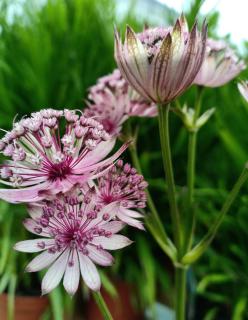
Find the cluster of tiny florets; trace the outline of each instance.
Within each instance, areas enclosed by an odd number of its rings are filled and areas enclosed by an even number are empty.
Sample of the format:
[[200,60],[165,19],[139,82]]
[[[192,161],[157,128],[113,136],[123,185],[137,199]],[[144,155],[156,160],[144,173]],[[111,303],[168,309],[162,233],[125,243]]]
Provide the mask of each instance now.
[[152,59],[156,54],[159,50],[162,44],[162,42],[167,35],[171,30],[171,28],[166,28],[159,27],[155,28],[150,28],[145,30],[137,35],[142,44],[145,46],[147,53],[150,63]]
[[99,78],[96,85],[92,86],[89,90],[88,101],[88,106],[85,110],[84,114],[88,117],[93,117],[102,124],[104,128],[109,134],[114,136],[120,133],[122,124],[131,116],[139,116],[152,117],[157,114],[156,106],[153,104],[148,102],[130,87],[127,82],[122,76],[119,70],[115,69],[112,74]]
[[[79,193],[77,195],[59,196],[51,202],[44,202],[41,204],[42,211],[40,217],[35,220],[27,219],[24,221],[24,225],[33,233],[49,237],[55,240],[50,242],[40,241],[37,242],[37,247],[48,250],[49,253],[63,252],[67,247],[71,250],[76,249],[85,255],[89,255],[89,245],[93,245],[98,250],[102,249],[101,245],[94,245],[93,243],[95,238],[99,236],[110,238],[113,234],[109,231],[104,229],[104,225],[113,217],[113,214],[105,213],[101,214],[99,206],[93,203],[94,199],[93,193],[89,193],[85,194]],[[71,258],[70,266],[73,263]]]
[[117,201],[125,208],[144,208],[146,205],[146,196],[145,189],[147,188],[148,184],[144,179],[142,175],[138,174],[136,169],[131,167],[128,163],[124,164],[122,160],[118,160],[116,165],[111,168],[106,175],[102,176],[98,180],[99,202],[106,205],[106,204]]
[[[4,156],[12,158],[11,162],[1,166],[1,179],[7,179],[14,187],[22,185],[31,185],[43,177],[52,181],[63,178],[70,173],[74,166],[82,160],[88,152],[94,149],[100,142],[108,140],[109,136],[100,123],[93,119],[80,115],[75,111],[65,110],[61,111],[50,109],[46,109],[39,112],[32,113],[30,118],[24,118],[20,121],[15,123],[12,130],[6,133],[4,137],[0,140],[0,149]],[[65,133],[61,136],[62,130]]]

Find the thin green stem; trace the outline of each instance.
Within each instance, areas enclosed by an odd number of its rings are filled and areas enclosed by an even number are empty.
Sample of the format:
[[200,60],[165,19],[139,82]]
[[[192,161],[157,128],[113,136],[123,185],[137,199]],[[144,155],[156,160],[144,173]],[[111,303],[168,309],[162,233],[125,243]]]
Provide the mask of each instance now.
[[[151,196],[149,190],[146,191],[147,195],[147,202],[150,209],[160,228],[164,233],[164,229],[160,220],[158,213]],[[133,164],[140,174],[142,174],[142,171],[139,159],[137,153],[137,149],[135,144],[134,143],[130,145],[129,149],[131,156]]]
[[105,320],[113,320],[113,319],[109,310],[100,292],[101,291],[96,291],[98,292],[93,292],[93,296],[97,304],[102,315]]
[[[187,176],[188,196],[188,202],[189,206],[191,206],[194,200],[194,194],[195,174],[196,150],[197,138],[197,130],[194,131],[189,133],[188,155],[188,157]],[[198,91],[194,113],[194,126],[200,114],[201,107],[202,97],[203,88],[199,86]]]
[[188,196],[188,203],[189,207],[191,206],[194,200],[194,191],[195,171],[196,151],[197,132],[190,132],[189,134],[188,153],[188,157],[187,176]]
[[[175,247],[169,238],[165,230],[161,221],[158,213],[152,198],[148,189],[146,190],[147,198],[147,203],[149,208],[151,212],[151,217],[146,219],[146,224],[149,230],[155,239],[166,254],[174,261],[175,261],[176,257],[176,249]],[[129,149],[133,164],[140,174],[143,174],[139,159],[137,152],[136,140],[130,145]]]
[[176,268],[176,275],[175,273],[176,281],[176,287],[175,304],[176,320],[185,320],[186,308],[186,274],[187,270],[183,268]]
[[182,262],[187,264],[190,263],[190,264],[194,262],[203,254],[210,244],[214,238],[225,216],[228,212],[230,208],[237,196],[241,188],[247,180],[248,178],[248,171],[247,167],[245,167],[229,194],[219,214],[207,233],[201,241],[189,252],[183,257]]
[[[195,175],[196,151],[197,139],[197,135],[198,131],[194,130],[189,132],[188,152],[187,175],[187,211],[185,215],[185,227],[184,242],[185,246],[184,250],[187,251],[191,247],[194,229],[195,221],[195,211],[193,207],[194,201],[194,197]],[[194,113],[194,125],[196,125],[196,122],[200,114],[202,98],[203,87],[198,87],[198,91],[196,101]]]
[[169,136],[169,105],[158,105],[159,113],[159,126],[161,145],[162,155],[164,168],[167,182],[168,190],[168,196],[170,207],[171,218],[172,220],[173,234],[178,253],[181,249],[181,233],[180,218],[176,198],[176,191],[172,164],[170,143]]

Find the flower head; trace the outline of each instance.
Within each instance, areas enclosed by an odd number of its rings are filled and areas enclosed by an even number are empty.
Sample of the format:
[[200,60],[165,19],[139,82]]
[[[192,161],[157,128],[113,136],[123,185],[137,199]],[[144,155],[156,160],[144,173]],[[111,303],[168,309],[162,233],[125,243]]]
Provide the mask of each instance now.
[[145,190],[149,184],[144,180],[143,176],[137,173],[136,169],[131,167],[128,163],[124,164],[122,160],[118,160],[115,166],[114,166],[104,175],[98,178],[94,185],[94,189],[97,193],[96,202],[101,206],[105,206],[109,204],[114,203],[118,204],[116,212],[116,217],[125,223],[140,229],[144,230],[143,224],[136,218],[142,218],[143,216],[140,212],[132,209],[138,209],[145,208],[147,199]]
[[205,45],[207,29],[205,23],[200,33],[195,23],[192,29],[189,33],[186,20],[182,15],[177,21],[174,27],[147,29],[143,32],[139,34],[135,34],[133,30],[128,26],[126,30],[125,42],[122,44],[117,31],[115,34],[116,39],[115,44],[115,57],[120,71],[130,85],[146,99],[153,102],[166,104],[173,100],[187,89],[192,83],[201,66],[205,52]]
[[108,167],[123,152],[126,147],[125,145],[114,155],[105,160],[104,159],[113,147],[114,141],[104,129],[100,123],[93,119],[78,115],[76,111],[46,109],[39,112],[33,113],[30,118],[24,118],[19,122],[14,124],[13,129],[4,136],[0,141],[0,149],[4,156],[12,158],[0,167],[1,183],[16,188],[14,189],[0,189],[0,198],[10,202],[24,202],[37,201],[43,198],[49,194],[55,194],[59,192],[65,192],[78,182],[82,183]]
[[130,244],[130,240],[124,236],[117,234],[125,225],[122,221],[113,220],[117,206],[115,203],[100,207],[95,202],[95,195],[76,187],[66,194],[59,194],[51,201],[42,201],[37,204],[29,206],[29,213],[31,217],[24,221],[24,225],[26,229],[41,237],[37,239],[21,241],[16,244],[14,248],[19,251],[26,252],[43,252],[33,259],[25,269],[29,272],[35,272],[43,269],[49,267],[49,268],[42,281],[42,293],[45,294],[53,290],[60,282],[63,277],[63,284],[67,292],[72,295],[76,292],[79,282],[80,272],[85,283],[89,288],[96,291],[100,289],[100,278],[97,270],[95,264],[103,266],[109,266],[113,264],[114,260],[111,254],[106,251],[120,249]]
[[207,41],[206,52],[204,61],[201,68],[194,81],[195,84],[203,86],[212,87],[218,87],[224,85],[238,75],[245,67],[244,61],[238,59],[238,58],[230,47],[223,41],[217,41],[209,38]]
[[239,83],[238,84],[238,88],[241,94],[248,103],[248,81],[243,81]]
[[117,135],[121,130],[122,124],[131,116],[152,117],[157,115],[157,109],[155,105],[146,101],[137,93],[131,88],[123,77],[118,69],[115,69],[112,74],[98,79],[97,84],[90,88],[88,98],[89,100],[88,107],[85,111],[85,115],[88,116],[93,117],[103,125],[105,130],[111,135]]

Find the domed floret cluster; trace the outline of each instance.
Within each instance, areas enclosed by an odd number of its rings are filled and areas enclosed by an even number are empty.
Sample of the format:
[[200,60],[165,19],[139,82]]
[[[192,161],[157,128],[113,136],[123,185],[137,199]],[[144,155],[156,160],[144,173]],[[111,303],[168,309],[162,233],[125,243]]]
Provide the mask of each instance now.
[[35,113],[32,113],[30,118],[24,118],[20,121],[15,123],[12,130],[6,133],[4,137],[0,140],[0,149],[2,154],[10,159],[0,166],[1,183],[14,188],[15,189],[0,189],[0,198],[10,202],[23,202],[38,201],[50,194],[54,194],[67,191],[78,182],[83,183],[94,176],[96,172],[99,174],[115,161],[118,157],[125,149],[128,145],[124,145],[112,156],[103,160],[113,148],[115,141],[104,129],[102,124],[93,119],[83,116],[76,111],[64,110],[60,111],[52,109],[45,109]]
[[92,86],[89,90],[88,101],[88,107],[85,111],[85,115],[92,117],[101,123],[106,131],[111,135],[117,135],[121,132],[122,125],[130,116],[149,117],[157,116],[157,109],[156,105],[147,101],[131,88],[123,77],[118,69],[115,69],[112,74],[99,78],[96,85]]
[[95,291],[100,290],[101,281],[95,264],[103,266],[111,266],[115,260],[107,250],[118,250],[132,243],[128,238],[118,233],[126,224],[116,219],[116,212],[118,208],[118,203],[114,202],[103,206],[99,205],[96,200],[98,196],[94,191],[87,187],[75,187],[65,194],[59,194],[51,201],[43,201],[29,206],[29,213],[31,217],[24,221],[24,226],[31,232],[40,237],[33,240],[27,240],[19,242],[14,246],[16,250],[24,252],[42,252],[31,261],[26,267],[26,271],[31,272],[35,272],[47,267],[48,269],[42,281],[42,293],[45,294],[53,290],[60,282],[63,277],[63,284],[67,292],[72,295],[75,293],[78,287],[80,278],[80,273],[86,285],[91,289]]
[[97,196],[96,200],[99,205],[104,206],[113,203],[119,204],[116,211],[116,217],[127,224],[142,230],[144,230],[143,223],[138,220],[139,218],[143,218],[143,215],[139,209],[145,208],[147,196],[145,190],[149,184],[144,180],[143,176],[137,173],[136,169],[131,167],[128,163],[124,164],[122,160],[118,160],[116,165],[111,168],[106,174],[98,178],[94,185],[94,189],[96,190]]

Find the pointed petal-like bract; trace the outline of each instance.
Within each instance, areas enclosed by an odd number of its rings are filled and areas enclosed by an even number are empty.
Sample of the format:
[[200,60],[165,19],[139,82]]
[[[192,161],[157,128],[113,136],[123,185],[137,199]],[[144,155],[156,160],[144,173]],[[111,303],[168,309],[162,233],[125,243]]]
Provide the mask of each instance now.
[[23,252],[31,252],[29,253],[35,252],[39,252],[44,250],[49,246],[54,244],[54,239],[50,239],[40,238],[41,239],[30,240],[26,240],[16,243],[14,247],[15,250]]
[[104,248],[102,249],[111,250],[115,250],[123,248],[131,244],[132,242],[131,240],[124,236],[120,235],[114,235],[110,238],[102,237],[98,237],[94,239],[93,239],[92,243],[95,245],[100,245]]
[[48,267],[62,254],[59,252],[55,253],[51,253],[46,250],[37,256],[26,266],[25,270],[28,272],[36,272]]
[[70,295],[74,295],[78,288],[80,277],[79,261],[78,258],[76,251],[71,261],[70,260],[70,264],[67,264],[63,281],[63,284],[65,289]]
[[57,287],[61,280],[64,274],[67,264],[69,255],[69,251],[67,248],[61,255],[53,264],[48,270],[42,280],[42,293],[43,295],[48,293],[52,291],[53,289]]
[[131,69],[128,63],[128,61],[129,53],[127,57],[124,52],[124,48],[121,43],[117,30],[115,30],[115,58],[117,62],[119,69],[123,76],[132,87],[146,99],[148,100],[152,100],[142,84],[142,82],[137,81],[142,79],[140,79],[135,77],[134,73]]
[[81,274],[84,281],[88,287],[94,291],[99,291],[100,289],[101,284],[100,277],[95,265],[94,264],[88,257],[80,253],[79,254],[79,258]]
[[248,103],[248,83],[247,81],[243,81],[243,82],[238,83],[238,88],[241,94]]

